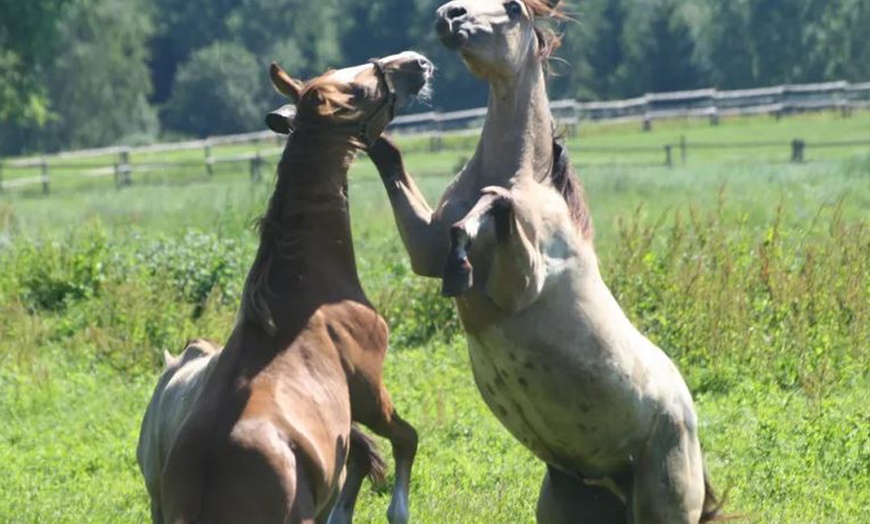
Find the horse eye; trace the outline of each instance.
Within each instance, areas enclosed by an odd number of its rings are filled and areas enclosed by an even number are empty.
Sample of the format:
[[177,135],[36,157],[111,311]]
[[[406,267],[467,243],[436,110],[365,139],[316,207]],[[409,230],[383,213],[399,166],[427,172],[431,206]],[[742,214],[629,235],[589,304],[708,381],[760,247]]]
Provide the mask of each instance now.
[[512,18],[516,18],[522,14],[522,7],[518,1],[510,1],[505,4],[505,9],[508,15]]

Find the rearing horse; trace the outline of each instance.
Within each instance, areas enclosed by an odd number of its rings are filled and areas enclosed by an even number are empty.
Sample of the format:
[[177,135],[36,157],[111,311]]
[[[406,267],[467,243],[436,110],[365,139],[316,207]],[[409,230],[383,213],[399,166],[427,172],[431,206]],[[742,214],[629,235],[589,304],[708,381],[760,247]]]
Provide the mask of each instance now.
[[719,505],[706,480],[692,396],[672,361],[631,324],[601,278],[593,243],[592,220],[565,150],[554,140],[554,125],[545,88],[544,62],[558,44],[556,37],[535,25],[535,17],[556,16],[558,0],[454,0],[437,9],[436,30],[444,45],[459,52],[471,72],[489,82],[488,113],[475,155],[449,185],[433,213],[403,167],[396,148],[383,140],[370,152],[385,182],[400,233],[417,274],[443,278],[443,294],[454,296],[466,335],[475,382],[489,408],[511,433],[548,466],[538,505],[539,523],[613,522],[639,524],[696,523],[714,518]]
[[[143,420],[138,457],[152,501],[152,520],[167,523],[324,523],[335,506],[330,522],[350,522],[360,482],[371,467],[373,457],[347,455],[372,454],[371,444],[350,426],[356,420],[391,441],[396,464],[396,483],[388,514],[391,524],[408,522],[408,485],[417,445],[416,431],[398,416],[382,380],[382,367],[387,348],[387,327],[364,294],[356,270],[347,201],[347,171],[358,149],[375,140],[393,116],[393,110],[427,85],[433,66],[421,54],[406,52],[360,66],[333,71],[306,83],[293,79],[273,63],[271,74],[274,86],[296,103],[295,116],[281,127],[294,130],[280,160],[276,185],[260,228],[260,244],[244,288],[240,312],[234,330],[222,351],[206,342],[192,343],[178,360],[170,358]],[[337,501],[347,461],[347,479]]]

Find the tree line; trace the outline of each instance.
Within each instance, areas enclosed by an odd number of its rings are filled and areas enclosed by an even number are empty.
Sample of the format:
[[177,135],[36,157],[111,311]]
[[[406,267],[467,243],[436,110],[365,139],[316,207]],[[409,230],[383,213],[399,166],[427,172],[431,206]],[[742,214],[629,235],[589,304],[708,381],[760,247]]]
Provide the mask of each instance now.
[[[265,66],[278,59],[293,74],[305,78],[324,70],[411,48],[428,54],[439,67],[432,106],[443,111],[485,104],[486,87],[472,78],[458,59],[440,45],[433,32],[433,13],[442,0],[22,0],[0,0],[0,155],[149,142],[161,138],[217,135],[261,129],[264,111],[279,102],[268,86]],[[732,88],[844,79],[855,81],[870,80],[870,1],[861,0],[576,0],[567,3],[568,20],[551,21],[564,43],[551,64],[551,97],[590,100],[626,98],[656,92],[712,86]]]

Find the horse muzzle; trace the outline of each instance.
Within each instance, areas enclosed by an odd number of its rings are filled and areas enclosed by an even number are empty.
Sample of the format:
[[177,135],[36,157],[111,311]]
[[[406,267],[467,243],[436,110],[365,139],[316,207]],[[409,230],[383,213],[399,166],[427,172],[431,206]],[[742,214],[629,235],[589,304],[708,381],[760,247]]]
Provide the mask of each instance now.
[[442,295],[446,297],[457,297],[468,291],[473,285],[473,268],[469,259],[469,251],[471,247],[471,242],[466,232],[459,227],[454,226],[451,230],[451,246],[442,274]]
[[468,41],[469,35],[469,31],[462,26],[470,20],[464,7],[447,4],[437,10],[435,27],[436,33],[443,45],[449,49],[454,50],[459,48]]

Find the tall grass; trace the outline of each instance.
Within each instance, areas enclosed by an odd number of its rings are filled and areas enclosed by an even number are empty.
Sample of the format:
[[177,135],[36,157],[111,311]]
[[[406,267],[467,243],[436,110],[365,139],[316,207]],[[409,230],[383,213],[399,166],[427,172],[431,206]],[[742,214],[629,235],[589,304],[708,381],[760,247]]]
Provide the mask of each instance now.
[[749,226],[745,218],[727,221],[724,199],[716,209],[706,213],[691,208],[687,215],[679,214],[666,226],[664,220],[643,224],[637,217],[620,222],[618,248],[603,258],[603,268],[615,294],[636,324],[678,362],[698,391],[724,391],[747,378],[787,389],[798,388],[818,399],[832,386],[867,376],[870,359],[870,228],[866,222],[845,222],[840,207],[821,212],[806,230],[783,229],[785,209],[780,205],[774,220],[759,230]]

